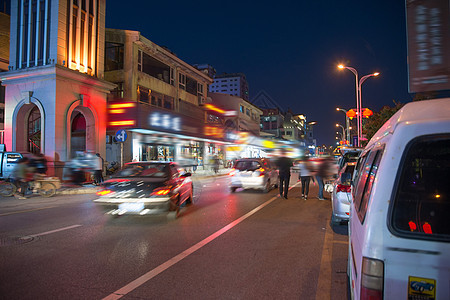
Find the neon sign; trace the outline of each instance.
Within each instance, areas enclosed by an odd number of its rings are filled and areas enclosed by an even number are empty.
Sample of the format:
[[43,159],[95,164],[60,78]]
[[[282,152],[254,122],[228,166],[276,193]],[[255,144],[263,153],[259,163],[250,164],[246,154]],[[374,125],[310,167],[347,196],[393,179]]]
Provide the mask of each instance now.
[[173,117],[169,114],[162,114],[158,112],[155,112],[151,114],[149,118],[149,122],[150,126],[155,127],[160,127],[165,129],[177,131],[181,131],[181,121],[180,117]]

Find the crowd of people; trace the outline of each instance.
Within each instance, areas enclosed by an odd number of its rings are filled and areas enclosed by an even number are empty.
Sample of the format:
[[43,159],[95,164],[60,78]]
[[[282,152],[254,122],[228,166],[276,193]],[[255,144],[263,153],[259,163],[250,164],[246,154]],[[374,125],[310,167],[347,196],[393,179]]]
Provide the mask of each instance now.
[[[319,200],[325,200],[324,195],[324,188],[326,180],[333,175],[332,161],[332,157],[325,157],[313,163],[306,155],[299,163],[298,166],[299,177],[298,179],[301,183],[301,196],[305,201],[308,198],[310,182],[317,183],[319,188],[318,197]],[[291,174],[291,168],[294,163],[292,159],[288,157],[285,151],[282,151],[281,155],[276,162],[279,172],[279,191],[280,197],[288,198],[289,185]]]

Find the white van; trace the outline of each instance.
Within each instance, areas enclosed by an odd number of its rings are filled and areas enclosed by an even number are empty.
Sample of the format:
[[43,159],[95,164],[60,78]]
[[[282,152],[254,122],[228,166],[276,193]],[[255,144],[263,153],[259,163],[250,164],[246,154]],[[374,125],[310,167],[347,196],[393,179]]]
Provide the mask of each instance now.
[[362,153],[355,170],[352,186],[353,201],[350,209],[348,275],[352,299],[450,299],[450,98],[408,103],[389,120],[383,126],[370,141]]

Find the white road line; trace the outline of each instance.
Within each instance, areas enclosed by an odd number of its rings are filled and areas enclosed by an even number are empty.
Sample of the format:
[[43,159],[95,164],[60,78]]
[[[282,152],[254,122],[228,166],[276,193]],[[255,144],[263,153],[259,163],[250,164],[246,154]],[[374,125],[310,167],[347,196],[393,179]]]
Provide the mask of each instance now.
[[[274,196],[269,200],[252,210],[246,214],[227,225],[222,228],[209,236],[198,243],[172,258],[150,271],[109,295],[102,299],[107,300],[119,299],[137,288],[156,276],[182,260],[191,254],[198,250],[218,237],[240,223],[244,220],[263,208],[278,198],[278,196]],[[291,189],[298,184],[294,184],[294,185],[288,189]]]
[[[319,277],[316,290],[316,300],[331,299],[331,279],[332,265],[331,267],[333,240],[333,235],[328,225],[326,228],[324,239],[324,242],[322,252],[322,256],[320,266]],[[329,224],[330,221],[328,217],[325,224]]]
[[28,236],[30,237],[34,237],[46,235],[62,231],[78,227],[83,226],[81,225],[73,225],[71,226],[65,227],[49,231],[41,233],[30,235]]

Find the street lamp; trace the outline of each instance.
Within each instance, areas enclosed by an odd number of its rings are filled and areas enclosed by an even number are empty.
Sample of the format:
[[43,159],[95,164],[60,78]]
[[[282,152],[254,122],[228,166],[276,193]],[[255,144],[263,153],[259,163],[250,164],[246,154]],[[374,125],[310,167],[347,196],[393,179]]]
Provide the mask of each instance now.
[[350,129],[350,123],[349,118],[347,114],[348,111],[344,109],[340,108],[336,108],[337,111],[341,111],[345,113],[346,119],[346,124],[347,136],[346,138],[349,143],[350,143],[350,132],[349,127]]
[[341,124],[336,124],[336,127],[341,127],[342,129],[342,140],[345,140],[346,135],[345,134],[345,130],[344,126],[340,125]]
[[352,67],[346,66],[345,66],[341,64],[337,66],[340,69],[347,69],[351,71],[355,76],[356,80],[355,81],[356,91],[357,113],[357,146],[360,147],[360,141],[362,137],[362,109],[361,104],[362,106],[361,97],[361,86],[364,81],[368,78],[373,76],[377,76],[381,73],[377,72],[363,76],[360,81],[359,79],[358,81],[358,73],[356,69]]

